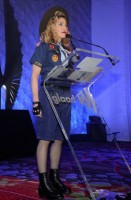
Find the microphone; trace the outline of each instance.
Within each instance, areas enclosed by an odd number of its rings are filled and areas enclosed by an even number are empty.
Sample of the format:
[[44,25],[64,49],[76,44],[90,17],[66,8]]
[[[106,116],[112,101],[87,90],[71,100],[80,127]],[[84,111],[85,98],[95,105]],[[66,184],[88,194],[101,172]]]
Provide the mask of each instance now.
[[[66,34],[66,38],[69,38],[71,42],[72,47],[75,51],[76,48],[74,44],[71,39],[72,38],[71,34]],[[79,54],[76,52],[74,53],[77,55],[73,56],[72,60],[73,62],[77,62],[80,58]]]
[[[66,34],[66,37],[72,39],[76,40],[80,42],[82,42],[90,45],[95,46],[104,50],[104,51],[107,56],[111,56],[110,55],[105,48],[99,45],[95,44],[85,41],[78,39],[77,39],[71,36],[73,35],[69,34]],[[114,65],[120,61],[118,60],[116,60],[116,61],[111,58],[112,57],[107,57],[110,61],[112,64],[113,65]],[[71,43],[72,43],[72,41],[71,39]]]
[[66,39],[67,38],[71,39],[72,37],[73,36],[69,33],[67,33],[66,35]]

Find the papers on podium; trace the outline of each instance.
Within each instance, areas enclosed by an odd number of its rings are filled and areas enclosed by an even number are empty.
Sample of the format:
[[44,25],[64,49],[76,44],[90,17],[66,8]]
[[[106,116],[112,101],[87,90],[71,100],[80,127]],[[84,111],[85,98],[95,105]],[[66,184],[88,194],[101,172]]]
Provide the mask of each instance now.
[[78,82],[83,82],[85,83],[91,81],[92,79],[93,78],[103,70],[103,68],[97,66],[103,59],[98,58],[86,57],[76,66],[76,69],[67,68],[69,67],[64,68],[61,66],[56,66],[54,71],[53,72],[50,77],[51,78],[59,80],[63,80],[63,79],[67,81]]
[[88,82],[96,75],[103,70],[103,68],[96,66],[101,62],[102,62],[103,59],[93,58],[89,57],[85,57],[85,59],[84,59],[78,64],[76,68],[77,70],[74,71],[68,78],[69,80],[73,80],[79,82],[79,81],[82,82]]

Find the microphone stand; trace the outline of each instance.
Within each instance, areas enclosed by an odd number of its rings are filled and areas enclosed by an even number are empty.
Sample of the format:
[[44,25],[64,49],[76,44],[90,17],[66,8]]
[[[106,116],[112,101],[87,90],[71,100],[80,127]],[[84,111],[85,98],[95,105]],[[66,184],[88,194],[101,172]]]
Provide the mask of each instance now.
[[[88,44],[94,46],[95,46],[104,50],[104,51],[107,56],[107,57],[110,61],[112,65],[116,65],[120,60],[119,58],[115,58],[115,56],[113,60],[110,56],[110,55],[105,48],[99,45],[98,45],[85,41],[75,38],[70,35],[70,39],[71,38],[77,41]],[[72,44],[72,39],[71,42]],[[68,36],[69,38],[69,35]]]
[[76,52],[76,48],[73,42],[72,43],[72,39],[71,38],[73,37],[67,36],[70,37],[70,41],[73,49],[76,53],[76,60],[77,62],[80,58],[79,54]]

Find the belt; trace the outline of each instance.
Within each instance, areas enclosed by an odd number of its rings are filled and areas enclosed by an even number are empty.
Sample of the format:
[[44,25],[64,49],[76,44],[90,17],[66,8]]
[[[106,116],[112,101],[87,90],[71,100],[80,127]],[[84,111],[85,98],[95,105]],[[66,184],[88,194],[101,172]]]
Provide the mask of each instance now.
[[[47,83],[44,85],[54,89],[68,90],[71,88],[67,86],[60,86],[59,84],[59,86],[52,83]],[[41,86],[43,86],[43,82],[42,81]]]

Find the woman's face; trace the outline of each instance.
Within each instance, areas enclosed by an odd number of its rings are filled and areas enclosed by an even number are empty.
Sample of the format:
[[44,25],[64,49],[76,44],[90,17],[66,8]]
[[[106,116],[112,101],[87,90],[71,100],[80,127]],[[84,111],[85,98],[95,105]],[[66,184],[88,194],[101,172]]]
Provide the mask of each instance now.
[[55,32],[56,32],[58,36],[58,40],[60,43],[61,39],[65,38],[68,30],[66,19],[61,17],[61,18],[58,19],[55,25]]

